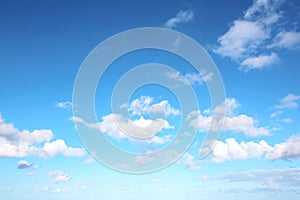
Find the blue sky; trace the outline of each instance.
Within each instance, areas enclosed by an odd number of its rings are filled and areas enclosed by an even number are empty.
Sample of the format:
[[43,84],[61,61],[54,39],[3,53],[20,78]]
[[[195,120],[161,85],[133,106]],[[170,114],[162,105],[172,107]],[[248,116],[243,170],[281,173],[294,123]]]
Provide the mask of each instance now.
[[[231,0],[221,1],[213,0],[185,1],[113,1],[1,1],[0,12],[0,68],[0,165],[0,196],[4,199],[30,199],[34,198],[55,199],[160,199],[165,198],[176,199],[240,199],[241,195],[246,199],[298,199],[300,192],[300,122],[299,52],[300,48],[300,3],[296,0]],[[174,81],[174,87],[179,88],[190,84],[198,97],[199,109],[189,113],[190,126],[198,130],[194,142],[181,158],[173,164],[155,172],[138,175],[120,172],[95,161],[85,149],[76,130],[74,122],[101,132],[114,145],[126,151],[139,154],[157,151],[170,145],[175,138],[182,119],[180,102],[171,91],[158,85],[146,85],[133,92],[129,100],[118,106],[129,114],[130,120],[124,120],[120,114],[112,112],[111,105],[113,89],[123,75],[134,67],[146,63],[160,63],[168,66],[179,72],[162,74],[166,80]],[[215,75],[204,72],[200,75],[188,62],[173,54],[159,50],[149,49],[132,52],[121,57],[109,66],[97,88],[95,98],[95,108],[98,122],[93,124],[72,114],[72,93],[76,75],[84,59],[99,43],[116,34],[130,29],[142,27],[157,27],[173,29],[188,35],[204,47],[216,64],[222,77],[226,93],[226,100],[219,107],[212,108],[207,85],[214,81]],[[203,159],[199,159],[199,151],[212,119],[212,115],[227,107],[227,115],[217,123],[225,122],[222,133],[210,155]],[[150,118],[152,114],[159,116],[161,107],[165,115],[162,126],[152,127],[153,137],[139,142],[120,131],[112,121],[116,116],[124,127],[138,126],[143,127],[159,122]],[[135,159],[137,165],[147,165],[152,159]],[[131,165],[122,164],[119,169],[129,169]]]

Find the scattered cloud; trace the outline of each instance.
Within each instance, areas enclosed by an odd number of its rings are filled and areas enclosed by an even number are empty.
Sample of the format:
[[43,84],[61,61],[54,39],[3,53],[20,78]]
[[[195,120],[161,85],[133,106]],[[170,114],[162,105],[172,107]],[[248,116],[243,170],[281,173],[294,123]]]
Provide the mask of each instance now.
[[260,158],[265,152],[270,151],[272,147],[271,147],[263,140],[258,143],[250,142],[246,143],[246,142],[237,143],[235,139],[233,138],[227,138],[225,142],[219,141],[218,140],[212,152],[212,161],[219,163],[223,162],[227,160],[244,160],[248,158]]
[[227,33],[226,33],[217,39],[220,45],[214,52],[224,57],[228,57],[232,59],[237,61],[245,57],[252,51],[258,47],[263,41],[269,37],[269,36],[264,27],[260,24],[256,22],[249,21],[243,20],[236,20],[230,28]]
[[159,183],[160,181],[161,180],[157,178],[154,178],[150,179],[150,182],[153,183]]
[[273,160],[283,159],[281,160],[300,159],[300,135],[292,135],[287,141],[277,144],[273,146],[269,145],[266,141],[262,140],[258,143],[252,142],[243,142],[239,143],[233,138],[229,138],[224,141],[226,142],[217,141],[216,145],[212,152],[212,160],[217,163],[223,162],[227,160],[244,160],[248,158],[260,158],[264,156],[266,159]]
[[258,182],[259,185],[252,187],[247,190],[248,192],[275,191],[284,191],[291,192],[291,187],[299,191],[300,179],[300,168],[290,168],[288,169],[281,169],[263,170],[245,171],[228,173],[222,176],[210,178],[210,180],[214,179],[221,180],[227,180],[232,183],[245,182]]
[[179,11],[176,15],[176,17],[169,19],[164,25],[164,27],[169,28],[171,29],[176,27],[177,25],[190,22],[191,21],[194,19],[194,13],[192,11],[188,10],[184,11],[183,10]]
[[270,48],[275,47],[280,48],[284,48],[292,50],[295,49],[299,49],[300,45],[300,32],[292,31],[283,31],[279,33],[278,34],[274,39],[273,45],[272,43],[270,46]]
[[[148,143],[163,144],[171,140],[169,134],[161,137],[155,135],[165,129],[172,129],[173,127],[169,125],[169,124],[166,120],[160,119],[155,120],[145,119],[142,117],[136,120],[125,120],[122,115],[118,114],[110,114],[102,117],[102,121],[97,123],[89,123],[80,118],[76,117],[69,118],[78,123],[86,126],[91,129],[97,129],[104,133],[105,133],[113,138],[118,140],[127,139],[132,142],[140,142],[144,141]],[[147,139],[139,140],[129,136],[129,135],[134,135],[145,136],[152,135],[154,136]],[[125,133],[129,131],[130,134]]]
[[281,121],[285,123],[291,123],[293,119],[289,118],[280,119],[279,116],[283,114],[285,110],[295,109],[299,107],[300,97],[300,96],[293,94],[289,93],[289,94],[279,100],[279,103],[272,108],[273,112],[270,114],[270,118],[275,118],[278,120],[276,121]]
[[149,96],[142,96],[139,98],[135,99],[129,104],[128,109],[129,113],[134,116],[141,116],[145,114],[150,114],[150,112],[162,112],[167,116],[175,116],[180,115],[180,111],[179,110],[172,107],[167,100],[164,100],[158,103],[154,103],[154,98]]
[[[200,132],[207,132],[210,130],[219,130],[223,125],[223,131],[241,132],[248,136],[254,137],[263,136],[269,136],[271,131],[266,127],[257,127],[257,121],[251,117],[244,114],[236,115],[234,113],[236,108],[240,106],[237,101],[233,98],[228,98],[223,104],[215,108],[211,115],[207,115],[199,111],[195,111],[189,114],[190,126],[195,127],[193,128],[198,128]],[[222,112],[225,108],[227,115],[219,117],[213,118],[213,115],[217,115]]]
[[178,72],[169,72],[165,74],[166,77],[171,79],[177,82],[180,87],[181,83],[183,85],[201,85],[205,82],[211,81],[213,77],[213,73],[211,72],[207,73],[209,72],[202,71],[201,73],[188,73],[184,75],[182,75]]
[[267,55],[261,55],[254,57],[249,57],[242,61],[240,69],[241,69],[246,72],[255,69],[259,69],[264,68],[268,66],[272,65],[278,62],[279,62],[279,58],[277,54],[273,52],[271,54]]
[[281,120],[282,122],[287,123],[292,123],[294,121],[290,118],[285,118]]
[[281,159],[287,160],[292,159],[299,159],[300,157],[300,135],[294,135],[291,137],[285,142],[274,145],[274,146],[271,151],[268,152],[267,157],[267,158],[272,160]]
[[35,155],[41,157],[47,158],[48,157],[52,157],[59,154],[67,156],[82,156],[85,154],[85,150],[82,148],[77,148],[69,147],[65,144],[64,140],[60,139],[53,141],[52,140],[54,136],[51,130],[46,130],[46,129],[30,131],[26,130],[21,131],[15,128],[13,124],[6,123],[0,114],[0,157],[23,157],[31,155]]
[[281,11],[284,0],[273,1],[271,0],[254,0],[253,4],[245,11],[243,16],[232,23],[226,33],[218,38],[219,45],[213,51],[223,57],[227,57],[242,65],[238,68],[245,72],[257,69],[262,69],[277,63],[280,60],[278,54],[273,51],[277,48],[295,49],[300,47],[300,33],[295,31],[285,31],[283,26],[278,23],[284,21],[284,15],[286,13]]
[[65,102],[57,102],[55,103],[55,107],[64,109],[69,110],[72,108],[72,103],[68,101],[63,101]]
[[23,160],[21,160],[18,162],[17,169],[26,169],[31,168],[35,169],[39,167],[38,166],[32,163],[27,162],[29,161]]
[[176,162],[179,164],[183,164],[185,165],[185,169],[194,170],[201,170],[200,164],[201,162],[201,160],[197,159],[192,155],[190,153],[186,153],[182,156],[183,157]]
[[90,156],[91,157],[89,157],[83,162],[86,164],[90,164],[95,162],[95,159],[94,158]]
[[48,186],[44,186],[44,187],[37,188],[33,191],[36,192],[46,192],[61,193],[65,193],[70,192],[70,190],[65,188],[61,189],[62,188],[53,188]]
[[61,171],[49,171],[48,175],[51,179],[53,182],[58,183],[68,181],[70,180],[70,177],[65,172]]
[[299,101],[300,100],[300,96],[299,96],[289,93],[288,95],[281,99],[280,98],[279,104],[275,105],[275,108],[278,109],[293,109],[298,107],[299,105],[297,101]]
[[86,153],[84,149],[82,148],[78,148],[68,147],[65,143],[65,141],[61,139],[57,139],[57,140],[50,142],[48,142],[44,143],[42,147],[36,147],[34,146],[29,149],[29,153],[32,155],[34,155],[45,158],[52,157],[53,157],[56,155],[63,155],[69,157],[80,157],[85,155]]

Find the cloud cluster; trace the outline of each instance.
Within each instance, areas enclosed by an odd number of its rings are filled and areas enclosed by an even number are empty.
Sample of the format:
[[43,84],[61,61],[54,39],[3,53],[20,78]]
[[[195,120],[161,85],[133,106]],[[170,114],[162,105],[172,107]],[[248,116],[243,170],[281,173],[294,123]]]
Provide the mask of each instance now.
[[192,11],[188,10],[184,11],[183,10],[179,11],[176,15],[176,17],[170,19],[163,25],[167,28],[171,28],[170,29],[174,28],[178,25],[180,24],[187,23],[193,20],[194,16],[194,13]]
[[46,129],[30,131],[26,130],[21,131],[14,127],[14,125],[5,122],[0,114],[0,157],[24,157],[29,155],[33,155],[45,158],[50,157],[57,155],[74,156],[81,156],[85,155],[85,150],[82,148],[76,148],[68,147],[62,139],[58,139],[53,141],[52,140],[54,136],[51,130],[46,130]]
[[[139,98],[135,99],[129,104],[128,109],[129,113],[133,116],[141,116],[146,114],[150,114],[150,112],[155,113],[164,112],[162,113],[166,116],[175,116],[180,115],[180,111],[179,110],[172,107],[167,100],[164,100],[158,103],[154,103],[154,98],[149,96],[142,96]],[[127,106],[123,105],[122,107],[124,108]]]
[[[70,120],[83,125],[91,129],[100,130],[101,132],[106,134],[113,138],[118,140],[127,139],[132,142],[145,141],[149,144],[151,143],[156,144],[163,144],[171,140],[170,135],[160,136],[155,135],[160,132],[165,129],[169,129],[174,128],[169,125],[168,121],[161,119],[155,120],[145,119],[142,117],[136,120],[125,120],[123,116],[119,114],[110,114],[102,117],[102,121],[97,123],[89,123],[78,117],[71,117]],[[154,136],[146,140],[138,140],[131,137],[123,131],[130,131],[130,135],[139,135],[141,134],[146,135],[154,135]]]
[[299,48],[300,44],[300,32],[293,30],[284,30],[284,28],[277,24],[282,20],[284,20],[283,13],[280,9],[282,4],[284,3],[284,0],[254,0],[254,2],[244,13],[243,17],[234,21],[230,26],[228,31],[223,35],[218,38],[219,46],[213,50],[214,52],[224,57],[228,57],[240,64],[240,70],[246,71],[265,68],[276,63],[280,60],[278,54],[274,52],[279,48],[294,49]]
[[212,160],[217,163],[223,162],[227,160],[244,160],[250,158],[260,158],[264,156],[266,159],[273,160],[281,159],[285,160],[294,159],[300,159],[300,135],[292,135],[287,141],[277,144],[273,146],[269,145],[266,141],[262,140],[259,142],[243,142],[239,143],[233,138],[229,138],[224,141],[226,142],[217,141],[216,145],[212,152]]
[[[195,111],[189,114],[188,118],[190,121],[190,126],[199,129],[200,132],[207,132],[210,130],[218,130],[223,126],[222,130],[224,131],[241,132],[248,136],[255,137],[262,136],[266,136],[270,135],[270,130],[266,127],[257,127],[257,122],[251,117],[244,114],[236,115],[234,113],[235,109],[240,106],[237,101],[233,98],[227,98],[223,104],[217,107],[211,112],[213,114],[208,115],[199,111]],[[219,117],[213,118],[213,115],[218,116],[225,108],[227,115]]]

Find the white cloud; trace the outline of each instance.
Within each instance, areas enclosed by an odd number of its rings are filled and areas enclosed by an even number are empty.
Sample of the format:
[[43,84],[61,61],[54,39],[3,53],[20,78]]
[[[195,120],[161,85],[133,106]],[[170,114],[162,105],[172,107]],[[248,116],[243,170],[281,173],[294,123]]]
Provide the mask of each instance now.
[[48,175],[51,179],[53,182],[58,183],[68,181],[70,180],[70,177],[65,172],[61,171],[49,171]]
[[187,23],[193,20],[194,16],[194,13],[192,11],[188,10],[184,11],[183,10],[179,11],[176,15],[176,17],[170,19],[163,25],[167,28],[175,28],[178,24]]
[[283,31],[279,33],[278,34],[274,39],[274,43],[271,45],[270,46],[271,48],[274,47],[290,49],[298,49],[300,46],[300,32],[292,31]]
[[199,166],[201,162],[201,160],[199,160],[195,159],[195,157],[189,153],[185,153],[177,162],[177,163],[182,164],[186,165],[185,166],[185,169],[194,170],[201,170],[201,167]]
[[55,107],[64,109],[68,110],[71,109],[72,105],[72,103],[68,101],[63,101],[65,102],[57,102],[55,103]]
[[227,33],[226,33],[218,39],[220,46],[214,52],[224,57],[228,57],[234,60],[241,59],[247,55],[252,51],[262,44],[263,41],[269,37],[268,33],[263,26],[256,22],[241,20],[236,20],[230,28]]
[[172,107],[167,100],[164,100],[158,103],[153,103],[154,99],[152,97],[146,96],[142,96],[139,98],[135,99],[129,104],[128,111],[134,116],[141,116],[145,114],[150,114],[150,112],[163,112],[167,116],[171,116],[171,115],[175,116],[180,114],[180,112],[179,110]]
[[267,158],[268,158],[272,160],[281,159],[299,159],[300,157],[300,135],[295,135],[291,137],[285,142],[281,143],[275,145],[269,153],[268,151]]
[[246,142],[237,143],[235,139],[233,138],[227,138],[225,142],[219,141],[216,144],[212,152],[212,160],[217,163],[219,163],[223,162],[227,160],[244,160],[248,158],[258,158],[262,156],[265,152],[270,150],[272,148],[263,140],[258,143],[250,142],[246,143]]
[[[102,117],[102,121],[97,123],[88,123],[80,118],[76,117],[69,118],[75,121],[80,124],[84,125],[91,129],[97,129],[104,133],[105,133],[115,139],[121,140],[122,139],[127,139],[133,142],[144,141],[148,143],[163,144],[166,142],[170,141],[170,137],[168,135],[161,137],[155,135],[160,132],[164,129],[171,129],[173,128],[166,120],[160,119],[155,120],[145,119],[142,117],[136,120],[125,120],[124,117],[119,114],[110,114]],[[147,139],[139,140],[131,137],[127,134],[124,133],[125,130],[128,134],[128,130],[131,136],[132,135],[136,136],[137,135],[141,137],[150,135],[154,136]]]
[[140,116],[144,114],[148,114],[150,110],[151,106],[150,106],[152,103],[154,99],[152,97],[146,96],[141,96],[140,98],[136,99],[133,100],[130,104],[128,110],[132,115],[136,115]]
[[157,113],[162,112],[167,116],[176,116],[180,115],[180,111],[179,110],[172,107],[171,106],[167,100],[164,100],[160,102],[160,103],[152,105],[151,112],[153,113]]
[[275,108],[278,109],[290,109],[297,108],[299,105],[297,101],[299,101],[300,100],[300,96],[299,96],[289,93],[288,95],[281,99],[280,100],[278,105],[275,105]]
[[67,156],[82,156],[85,154],[85,150],[82,148],[77,148],[67,147],[64,141],[60,139],[54,141],[50,141],[53,139],[53,134],[51,130],[35,130],[31,132],[27,130],[21,131],[15,128],[13,124],[7,124],[4,120],[0,114],[0,157],[23,157],[31,155],[35,155],[41,157],[51,157],[60,154]]
[[259,158],[264,157],[271,160],[284,159],[282,160],[296,159],[300,159],[300,135],[292,135],[287,141],[277,144],[273,146],[269,145],[266,141],[262,140],[258,143],[252,142],[243,142],[239,143],[233,138],[229,138],[224,141],[226,142],[217,141],[216,145],[212,152],[212,161],[219,163],[223,162],[227,160],[244,160],[250,158]]
[[47,142],[41,147],[37,147],[33,146],[29,148],[29,153],[32,155],[34,155],[45,158],[52,157],[56,155],[62,155],[70,157],[70,156],[75,157],[80,157],[85,155],[86,153],[84,149],[82,148],[78,148],[68,147],[62,139],[58,139],[56,140],[51,142]]
[[[241,64],[240,70],[246,71],[265,68],[278,62],[279,60],[279,55],[269,50],[275,47],[293,49],[299,47],[300,41],[300,33],[293,31],[283,31],[284,28],[278,22],[285,19],[283,16],[284,12],[281,12],[281,6],[284,0],[279,0],[275,1],[271,0],[254,0],[253,4],[246,10],[241,18],[234,21],[230,26],[228,31],[223,35],[218,38],[218,47],[214,49],[214,52],[224,57],[227,57]],[[277,37],[273,35],[277,33]]]
[[26,169],[31,168],[35,169],[38,168],[37,165],[36,165],[32,163],[27,162],[29,161],[24,160],[20,160],[18,163],[17,168],[20,169]]
[[278,62],[279,60],[279,58],[277,54],[273,52],[271,54],[267,55],[261,55],[254,57],[249,57],[242,61],[240,69],[241,69],[247,72],[248,71],[255,69],[265,68],[266,67],[274,64]]
[[209,72],[202,71],[201,73],[188,73],[184,75],[182,75],[178,72],[169,72],[165,74],[166,77],[171,79],[177,82],[178,82],[179,85],[183,84],[184,85],[202,85],[204,81],[206,82],[211,81],[213,77],[213,73],[211,72],[207,73]]
[[213,121],[213,115],[207,115],[203,114],[199,111],[195,111],[189,114],[188,118],[191,120],[190,125],[195,128],[198,128],[200,132],[207,132],[210,130],[217,130],[223,126],[223,131],[241,132],[248,136],[255,137],[262,136],[266,136],[270,135],[268,128],[264,127],[257,127],[257,122],[251,117],[244,114],[234,115],[235,109],[240,106],[235,99],[231,98],[226,100],[223,105],[219,106],[214,109],[213,114],[218,115],[226,110],[227,116],[216,117]]

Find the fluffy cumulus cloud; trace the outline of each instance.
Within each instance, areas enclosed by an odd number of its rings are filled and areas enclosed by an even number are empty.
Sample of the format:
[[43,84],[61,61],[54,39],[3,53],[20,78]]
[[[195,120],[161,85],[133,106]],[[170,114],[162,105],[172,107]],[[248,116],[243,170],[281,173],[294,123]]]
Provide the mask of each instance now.
[[[150,114],[150,112],[155,113],[163,112],[166,116],[175,116],[180,115],[180,111],[177,109],[173,108],[167,100],[164,100],[158,103],[154,103],[154,98],[149,96],[142,96],[139,98],[135,99],[129,103],[128,110],[131,115],[136,116],[141,116],[146,114]],[[123,107],[124,109],[124,105],[120,107]]]
[[175,17],[168,20],[164,25],[166,28],[174,28],[178,25],[180,24],[187,23],[193,20],[194,16],[194,13],[192,11],[188,10],[184,11],[182,10],[178,12]]
[[163,136],[156,135],[163,132],[163,130],[174,129],[174,127],[170,125],[168,121],[162,117],[162,118],[149,119],[143,115],[156,114],[160,114],[159,116],[169,117],[170,116],[176,116],[180,114],[179,110],[172,107],[167,100],[160,101],[159,103],[154,103],[154,98],[147,96],[142,96],[139,98],[135,99],[128,104],[121,105],[121,108],[126,108],[134,119],[127,118],[120,114],[114,113],[103,116],[101,121],[93,123],[87,122],[79,117],[71,117],[70,120],[74,121],[78,125],[83,125],[91,129],[98,130],[102,133],[104,133],[114,139],[120,140],[127,139],[132,142],[143,141],[149,144],[164,144],[171,140],[171,136],[163,134]]
[[38,166],[32,163],[27,162],[29,161],[23,160],[21,160],[18,162],[17,169],[26,169],[31,168],[36,169],[37,167]]
[[217,141],[216,145],[212,152],[212,160],[217,163],[223,162],[227,160],[244,160],[250,158],[259,158],[264,157],[267,159],[271,160],[284,159],[282,160],[299,159],[300,157],[300,135],[292,135],[287,141],[271,146],[266,141],[262,140],[259,142],[245,142],[243,141],[239,143],[233,138],[229,138],[225,140],[225,142],[221,141]]
[[65,172],[61,171],[49,171],[48,175],[51,179],[52,181],[56,183],[65,182],[70,180],[70,177]]
[[46,129],[30,131],[26,130],[20,131],[19,129],[15,128],[13,124],[6,123],[0,114],[0,157],[24,157],[30,155],[35,155],[41,157],[52,157],[59,154],[67,156],[82,156],[85,154],[85,150],[81,148],[76,148],[68,147],[63,140],[60,139],[52,141],[54,136],[51,130],[46,130]]
[[[104,133],[115,139],[119,140],[126,139],[130,140],[131,142],[144,141],[148,143],[163,144],[170,141],[171,139],[170,135],[160,136],[155,135],[165,129],[172,129],[173,127],[169,125],[168,121],[161,119],[155,120],[145,119],[142,117],[136,120],[129,120],[131,119],[126,120],[122,115],[118,114],[110,114],[102,117],[102,121],[97,123],[90,123],[86,122],[82,119],[77,117],[73,117],[70,119],[74,121],[78,124],[81,124],[91,129],[99,130]],[[148,136],[154,136],[147,139],[139,140],[130,136],[137,136],[141,137]]]
[[300,33],[296,31],[284,30],[285,27],[280,27],[279,22],[284,19],[284,12],[281,11],[282,5],[285,1],[283,0],[254,0],[253,4],[245,11],[243,16],[232,23],[226,33],[218,38],[219,45],[214,49],[214,52],[224,57],[227,57],[235,61],[242,66],[238,68],[246,72],[251,70],[264,68],[279,62],[279,56],[274,51],[278,48],[283,48],[292,49],[299,48],[300,42]]
[[[251,117],[247,115],[243,114],[237,115],[234,114],[235,109],[240,106],[237,101],[233,98],[227,98],[223,104],[217,107],[212,111],[210,115],[204,114],[209,112],[202,113],[199,111],[195,111],[189,114],[188,118],[190,121],[190,126],[197,128],[201,132],[207,132],[210,130],[217,130],[222,128],[223,131],[239,132],[243,133],[248,136],[255,137],[262,136],[266,136],[270,135],[270,130],[266,127],[257,127],[257,121]],[[221,113],[226,109],[227,116],[217,116]],[[215,118],[212,116],[216,116]]]

